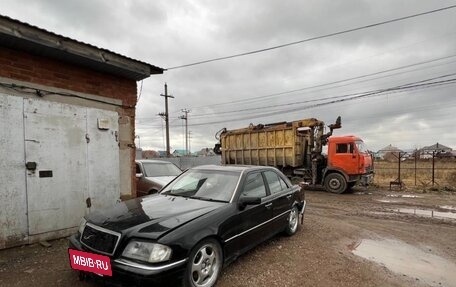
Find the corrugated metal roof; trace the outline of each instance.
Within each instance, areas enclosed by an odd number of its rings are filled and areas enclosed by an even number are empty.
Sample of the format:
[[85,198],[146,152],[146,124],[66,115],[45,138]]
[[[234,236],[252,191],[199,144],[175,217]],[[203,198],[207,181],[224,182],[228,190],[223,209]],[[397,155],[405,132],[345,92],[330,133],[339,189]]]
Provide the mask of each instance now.
[[0,15],[0,45],[8,48],[22,50],[29,53],[62,61],[86,67],[101,72],[108,73],[138,81],[148,77],[152,74],[162,74],[164,69],[147,63],[124,56],[106,49],[101,48],[57,34],[35,26],[13,19],[9,17]]
[[439,143],[436,143],[436,144],[429,146],[424,147],[420,150],[427,151],[449,151],[453,150],[451,148],[446,146]]

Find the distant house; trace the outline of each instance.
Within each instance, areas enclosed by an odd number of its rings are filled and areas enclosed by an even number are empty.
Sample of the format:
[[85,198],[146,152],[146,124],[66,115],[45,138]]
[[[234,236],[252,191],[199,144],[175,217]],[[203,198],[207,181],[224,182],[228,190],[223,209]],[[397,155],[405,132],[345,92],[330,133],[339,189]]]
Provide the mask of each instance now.
[[441,152],[436,154],[437,159],[438,158],[445,159],[455,159],[456,157],[456,151],[449,151],[447,152]]
[[433,154],[437,156],[446,154],[450,154],[452,152],[452,148],[448,147],[437,142],[438,143],[428,146],[424,147],[419,150],[420,159],[428,159],[433,157]]
[[142,152],[142,157],[143,159],[147,159],[158,158],[160,156],[158,152],[153,150],[145,150],[143,151]]
[[212,148],[204,148],[199,151],[195,153],[197,154],[195,155],[200,156],[204,156],[202,157],[210,156],[214,156],[216,155]]
[[404,153],[405,152],[397,147],[391,145],[391,144],[377,151],[376,156],[377,159],[381,159],[389,161],[396,161],[399,157],[400,154],[402,156]]
[[186,150],[182,149],[176,149],[172,154],[173,156],[178,157],[182,157],[186,155]]

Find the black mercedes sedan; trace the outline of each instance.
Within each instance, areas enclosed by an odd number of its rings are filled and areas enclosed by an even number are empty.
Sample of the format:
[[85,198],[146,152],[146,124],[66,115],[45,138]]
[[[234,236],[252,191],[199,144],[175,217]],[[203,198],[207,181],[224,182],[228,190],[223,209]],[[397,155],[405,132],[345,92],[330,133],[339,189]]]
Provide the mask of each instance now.
[[[175,179],[156,194],[122,202],[107,210],[94,211],[82,220],[78,233],[70,237],[69,246],[70,262],[73,269],[79,270],[80,278],[93,277],[108,281],[122,282],[129,285],[166,286],[174,284],[182,286],[203,287],[213,286],[220,275],[222,268],[253,247],[279,233],[292,235],[297,232],[300,216],[302,220],[306,204],[303,192],[299,186],[293,185],[280,171],[271,167],[249,166],[200,166],[186,171]],[[102,258],[106,258],[106,266]]]

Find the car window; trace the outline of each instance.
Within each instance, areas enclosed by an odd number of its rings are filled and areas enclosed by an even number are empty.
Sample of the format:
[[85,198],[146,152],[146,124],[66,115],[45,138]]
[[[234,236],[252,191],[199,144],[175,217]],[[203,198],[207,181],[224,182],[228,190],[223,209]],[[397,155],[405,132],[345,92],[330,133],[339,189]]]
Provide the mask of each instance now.
[[344,143],[342,144],[337,144],[336,147],[336,153],[354,153],[354,145],[353,143],[349,143],[349,144]]
[[281,185],[282,189],[284,189],[284,190],[289,188],[289,187],[283,179],[279,177],[279,181]]
[[184,177],[177,181],[173,188],[174,190],[178,190],[181,192],[196,192],[197,189],[198,191],[198,185],[202,185],[202,182],[204,182],[204,180],[202,180],[198,174],[191,174],[185,177]]
[[240,174],[239,172],[222,171],[214,170],[190,170],[166,187],[161,194],[165,194],[195,198],[205,200],[214,200],[218,201],[229,202],[236,187]]
[[148,162],[143,162],[143,169],[144,167],[145,176],[150,177],[171,176],[176,176],[182,173],[182,172],[178,167],[171,163]]
[[255,172],[257,173],[252,173],[247,176],[246,181],[244,185],[241,197],[259,197],[261,198],[266,196],[266,189],[265,187],[263,178],[260,172]]
[[265,171],[264,174],[266,178],[271,194],[274,194],[280,192],[285,189],[283,184],[281,184],[279,176],[275,172],[271,171]]
[[347,144],[343,143],[345,144],[337,144],[336,147],[336,153],[347,153],[348,151]]

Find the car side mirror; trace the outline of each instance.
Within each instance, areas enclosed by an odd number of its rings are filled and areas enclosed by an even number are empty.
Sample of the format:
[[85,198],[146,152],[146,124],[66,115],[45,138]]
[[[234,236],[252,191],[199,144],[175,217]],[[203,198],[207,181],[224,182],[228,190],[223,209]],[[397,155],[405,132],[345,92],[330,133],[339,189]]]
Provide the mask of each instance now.
[[241,197],[239,200],[238,205],[239,203],[239,207],[242,211],[247,205],[256,205],[261,203],[261,198],[259,197]]
[[142,173],[136,173],[136,178],[140,178],[144,176],[143,175]]

